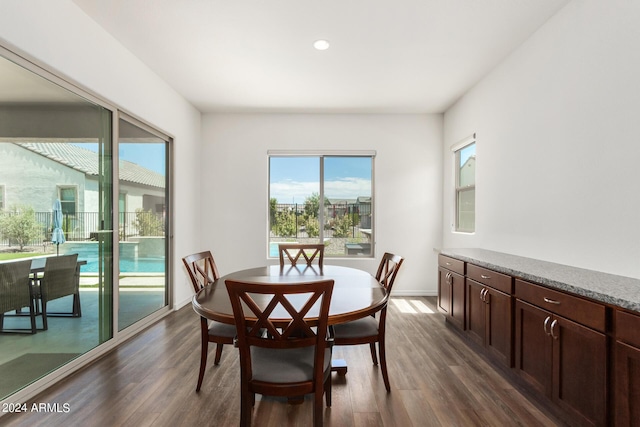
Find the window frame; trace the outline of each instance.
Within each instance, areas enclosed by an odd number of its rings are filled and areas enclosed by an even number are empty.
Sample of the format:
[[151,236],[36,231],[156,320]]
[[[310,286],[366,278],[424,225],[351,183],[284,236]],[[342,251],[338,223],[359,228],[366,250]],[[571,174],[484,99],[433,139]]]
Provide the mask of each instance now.
[[[273,259],[269,249],[271,241],[270,205],[271,195],[271,158],[276,157],[310,157],[319,159],[319,200],[324,200],[325,196],[324,185],[324,171],[326,158],[344,157],[366,157],[370,158],[371,164],[371,180],[370,211],[371,231],[369,239],[371,243],[369,254],[346,254],[342,255],[334,254],[325,254],[325,257],[336,257],[341,259],[346,258],[375,258],[375,232],[376,228],[375,223],[375,164],[376,150],[347,150],[343,151],[337,150],[310,151],[302,150],[268,150],[267,155],[268,166],[267,193],[267,212],[266,216],[267,220],[267,258]],[[318,242],[326,241],[324,226],[320,225],[319,230]],[[318,217],[319,223],[324,224],[324,209],[319,209]]]
[[0,211],[3,211],[5,208],[5,185],[0,185]]
[[[58,199],[60,200],[63,214],[68,216],[75,217],[78,211],[78,202],[79,204],[78,195],[78,187],[75,185],[58,185]],[[73,190],[74,194],[74,199],[73,201],[74,205],[74,209],[73,213],[65,212],[64,205],[71,202],[62,199],[62,194],[63,190]]]
[[[452,227],[452,231],[457,233],[472,234],[476,233],[476,213],[477,211],[475,203],[476,179],[476,174],[474,169],[473,184],[465,185],[461,185],[460,180],[461,172],[460,158],[461,152],[472,145],[476,145],[477,142],[475,133],[451,146],[453,160],[454,182],[454,198],[453,205],[454,207]],[[474,191],[473,222],[473,228],[461,228],[460,221],[460,198],[463,193]]]

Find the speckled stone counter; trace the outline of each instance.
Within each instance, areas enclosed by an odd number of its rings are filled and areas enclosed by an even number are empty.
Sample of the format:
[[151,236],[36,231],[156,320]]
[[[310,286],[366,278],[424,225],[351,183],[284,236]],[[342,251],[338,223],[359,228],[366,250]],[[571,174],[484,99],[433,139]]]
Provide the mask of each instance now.
[[458,249],[440,249],[441,254],[509,275],[557,289],[583,296],[605,303],[640,312],[640,280],[632,278],[568,266],[560,264],[481,249],[466,248]]

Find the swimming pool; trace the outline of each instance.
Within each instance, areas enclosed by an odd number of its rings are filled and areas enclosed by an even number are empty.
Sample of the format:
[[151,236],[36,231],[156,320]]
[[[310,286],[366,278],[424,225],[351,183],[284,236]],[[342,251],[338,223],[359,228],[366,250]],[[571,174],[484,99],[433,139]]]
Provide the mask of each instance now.
[[[121,259],[119,264],[121,273],[165,273],[165,260],[161,258],[138,258],[136,259]],[[87,260],[87,265],[81,266],[81,273],[98,273],[98,265],[97,254],[92,258],[84,256],[78,258]]]
[[[120,256],[120,273],[165,273],[165,257],[149,258],[137,257],[135,252],[121,245]],[[61,249],[64,249],[64,254],[69,254],[78,253],[78,260],[85,260],[87,264],[81,266],[81,273],[97,273],[99,264],[98,261],[98,249],[97,244],[92,242],[80,244],[76,243],[61,245]],[[63,254],[63,250],[60,250],[61,254]]]

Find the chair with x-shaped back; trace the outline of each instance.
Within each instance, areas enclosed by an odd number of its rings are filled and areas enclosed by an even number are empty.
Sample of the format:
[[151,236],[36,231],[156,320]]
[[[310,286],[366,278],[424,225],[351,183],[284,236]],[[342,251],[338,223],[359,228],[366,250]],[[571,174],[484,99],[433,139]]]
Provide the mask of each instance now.
[[[201,350],[200,367],[196,391],[200,391],[206,367],[208,351],[208,343],[212,342],[216,343],[216,353],[214,361],[215,366],[219,364],[224,344],[233,344],[233,340],[236,334],[236,330],[235,326],[226,324],[200,317],[201,333]],[[199,292],[205,286],[219,278],[219,274],[213,256],[210,251],[205,251],[186,256],[182,259],[192,283],[195,293]]]
[[308,244],[286,243],[278,244],[280,267],[283,268],[287,262],[292,266],[296,266],[298,262],[304,259],[307,266],[312,266],[315,259],[317,258],[317,263],[319,268],[322,269],[324,257],[324,244]]
[[[369,344],[372,358],[374,365],[378,364],[375,344],[377,341],[380,358],[380,362],[382,374],[386,390],[390,392],[390,386],[387,369],[385,341],[385,333],[387,309],[387,304],[380,311],[378,318],[374,315],[334,326],[334,341],[335,345],[352,345]],[[382,258],[377,271],[376,278],[386,289],[388,295],[390,293],[398,272],[402,264],[404,259],[400,256],[389,253],[385,253]]]
[[241,426],[250,426],[256,393],[269,396],[298,397],[314,393],[313,419],[315,427],[323,424],[323,406],[322,397],[324,392],[327,406],[331,406],[331,339],[327,338],[329,308],[334,281],[330,280],[285,284],[265,284],[227,279],[226,283],[237,327],[238,335],[235,345],[239,348],[241,371]]

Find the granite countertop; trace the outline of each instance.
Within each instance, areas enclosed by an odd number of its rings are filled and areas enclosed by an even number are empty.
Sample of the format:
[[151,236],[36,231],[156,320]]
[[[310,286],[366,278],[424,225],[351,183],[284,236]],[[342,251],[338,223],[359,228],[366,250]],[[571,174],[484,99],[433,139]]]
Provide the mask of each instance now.
[[640,279],[621,276],[544,261],[482,249],[468,248],[458,249],[441,249],[440,254],[445,255],[499,272],[554,288],[590,298],[594,300],[632,310],[640,313]]

